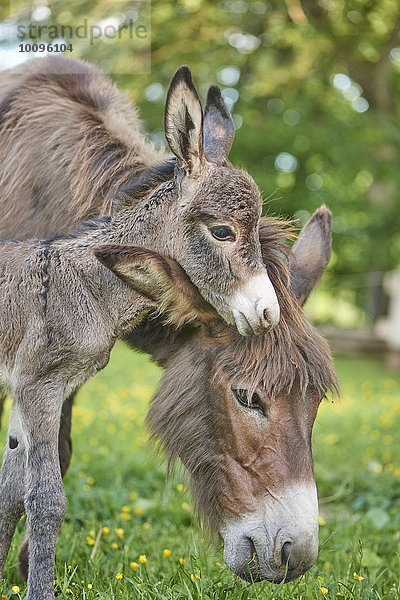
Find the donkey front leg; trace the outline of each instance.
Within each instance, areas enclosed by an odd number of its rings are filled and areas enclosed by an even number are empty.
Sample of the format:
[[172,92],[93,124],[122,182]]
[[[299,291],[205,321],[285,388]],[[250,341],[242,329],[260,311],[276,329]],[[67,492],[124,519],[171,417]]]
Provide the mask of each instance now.
[[25,508],[27,516],[27,533],[29,541],[29,571],[27,600],[54,600],[54,567],[57,536],[65,513],[66,501],[61,475],[58,451],[58,438],[63,397],[61,392],[54,394],[54,387],[46,390],[46,383],[35,382],[35,385],[18,391],[16,401],[26,442],[26,485]]
[[[62,477],[64,476],[69,466],[72,452],[71,427],[72,409],[76,393],[73,393],[65,400],[62,409],[58,443],[60,468]],[[20,548],[18,555],[19,571],[21,576],[26,580],[28,579],[29,567],[29,542],[27,537]]]

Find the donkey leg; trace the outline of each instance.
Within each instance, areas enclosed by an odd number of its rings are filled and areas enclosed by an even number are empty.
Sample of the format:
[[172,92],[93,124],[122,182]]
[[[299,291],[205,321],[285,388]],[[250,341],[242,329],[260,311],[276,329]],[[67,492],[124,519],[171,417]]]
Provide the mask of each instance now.
[[[71,417],[72,409],[76,393],[74,393],[65,400],[62,409],[59,434],[59,439],[58,443],[59,447],[59,457],[61,473],[63,478],[69,466],[72,452],[71,429]],[[29,565],[29,542],[27,537],[20,548],[18,556],[19,571],[22,577],[26,580],[28,579]]]
[[18,391],[17,400],[22,429],[27,443],[25,508],[27,516],[27,529],[29,541],[29,571],[27,600],[54,600],[54,567],[57,536],[65,513],[66,500],[62,482],[58,452],[58,441],[62,404],[62,395],[60,391],[55,395],[53,386],[46,390],[46,382],[37,382]]
[[[0,578],[1,578],[11,541],[17,525],[24,511],[25,477],[25,470],[26,456],[24,446],[22,441],[15,447],[14,441],[11,441],[7,446],[4,454],[2,466],[0,473]],[[9,438],[13,440],[17,438]]]

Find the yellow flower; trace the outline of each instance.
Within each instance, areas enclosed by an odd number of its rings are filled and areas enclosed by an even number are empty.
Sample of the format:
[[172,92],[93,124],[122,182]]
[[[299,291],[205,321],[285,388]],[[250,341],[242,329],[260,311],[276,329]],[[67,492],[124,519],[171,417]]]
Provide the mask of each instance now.
[[322,516],[319,516],[318,518],[318,522],[319,526],[323,526],[327,523],[326,522]]
[[163,552],[164,557],[168,558],[170,557],[172,553],[170,549],[164,549]]
[[1,599],[4,600],[8,600],[7,596],[3,595],[2,595]]
[[88,590],[92,590],[93,586],[92,584],[88,584],[87,586]]
[[90,476],[88,477],[87,477],[86,481],[88,485],[93,485],[95,482],[94,478]]
[[124,505],[121,510],[123,511],[121,512],[130,512],[130,507],[126,505]]
[[217,565],[215,566],[221,567],[221,563],[219,562],[214,563]]
[[355,572],[353,574],[353,578],[358,581],[361,581],[365,578],[359,575]]
[[193,583],[195,580],[195,578],[193,574],[191,574],[191,576],[190,576]]
[[118,544],[115,542],[114,541],[111,545],[111,548],[114,549],[118,549]]
[[141,508],[135,508],[134,512],[135,512],[136,515],[141,515],[143,511],[142,510]]
[[95,539],[91,538],[93,537],[87,536],[86,539],[89,546],[93,546],[95,543]]
[[131,492],[129,495],[130,499],[132,500],[136,500],[138,498],[138,494],[135,492]]
[[182,565],[184,562],[184,558],[180,557],[179,556],[179,560],[178,558],[180,564]]
[[119,528],[115,529],[115,532],[120,539],[123,539],[124,535],[124,530],[122,528]]
[[328,589],[325,587],[321,587],[320,590],[321,594],[325,595],[324,596],[328,594]]
[[177,489],[179,492],[183,492],[184,488],[184,485],[181,483],[177,485]]
[[121,580],[123,579],[123,575],[121,573],[117,573],[115,577],[116,577],[117,580]]
[[93,530],[89,531],[89,536],[95,537],[93,536],[95,536],[95,532],[96,531]]
[[130,564],[130,568],[135,571],[139,566],[140,565],[136,562],[131,562]]
[[147,562],[147,558],[146,555],[140,555],[139,560],[140,563],[145,564]]
[[18,594],[20,591],[20,589],[18,585],[14,585],[13,587],[12,585],[12,589],[13,593]]
[[183,502],[181,506],[182,506],[182,509],[188,511],[190,507],[189,507],[188,503],[184,502]]
[[122,519],[126,520],[127,521],[131,519],[131,517],[129,513],[123,512],[121,515]]
[[71,594],[72,592],[73,591],[69,588],[67,588],[66,591],[66,593]]
[[109,527],[105,526],[103,528],[103,532],[106,536],[107,535],[111,532],[110,531]]

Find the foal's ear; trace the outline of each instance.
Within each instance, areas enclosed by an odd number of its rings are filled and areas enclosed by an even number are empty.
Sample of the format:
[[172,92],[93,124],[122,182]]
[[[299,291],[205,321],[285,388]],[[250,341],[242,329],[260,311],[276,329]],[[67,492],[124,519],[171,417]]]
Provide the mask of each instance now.
[[208,91],[204,113],[204,151],[207,160],[218,164],[224,164],[230,152],[234,137],[234,124],[230,113],[223,100],[220,89],[216,86],[211,86]]
[[299,236],[292,248],[293,255],[290,259],[291,281],[292,289],[301,306],[304,304],[323,273],[329,261],[331,252],[331,223],[332,215],[330,211],[323,205],[315,211],[310,219],[301,231]]
[[204,157],[203,150],[203,117],[201,104],[192,80],[191,73],[187,66],[181,66],[176,72],[171,82],[167,95],[164,118],[165,133],[170,149],[180,159],[187,174],[194,173],[200,169]]
[[97,259],[123,281],[137,292],[155,304],[160,311],[167,314],[166,321],[179,327],[186,322],[196,320],[206,324],[218,316],[214,309],[205,301],[180,265],[174,260],[151,250],[141,247],[130,245],[107,244],[94,248],[94,253]]

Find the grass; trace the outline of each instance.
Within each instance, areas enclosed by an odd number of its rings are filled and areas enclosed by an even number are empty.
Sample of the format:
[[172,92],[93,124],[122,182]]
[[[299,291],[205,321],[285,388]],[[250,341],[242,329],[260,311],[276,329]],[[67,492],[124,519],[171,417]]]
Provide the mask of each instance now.
[[[206,545],[202,534],[192,524],[191,501],[181,477],[165,483],[165,467],[147,444],[143,421],[148,400],[160,376],[160,370],[149,362],[147,358],[118,345],[107,368],[83,388],[74,411],[73,426],[74,458],[65,480],[68,499],[67,513],[58,542],[56,574],[58,597],[68,599],[201,599],[314,599],[331,598],[393,600],[400,598],[400,445],[399,441],[400,403],[400,375],[387,373],[378,359],[337,358],[336,364],[342,387],[342,400],[333,404],[324,401],[315,426],[313,446],[321,512],[320,553],[316,565],[300,580],[279,587],[267,583],[250,585],[239,580],[223,565],[221,548]],[[23,519],[14,538],[0,590],[3,598],[16,599],[25,594],[26,586],[17,573],[17,551],[24,534]],[[101,526],[103,530],[94,558],[90,557]],[[1,433],[2,446],[7,441],[4,428]]]

